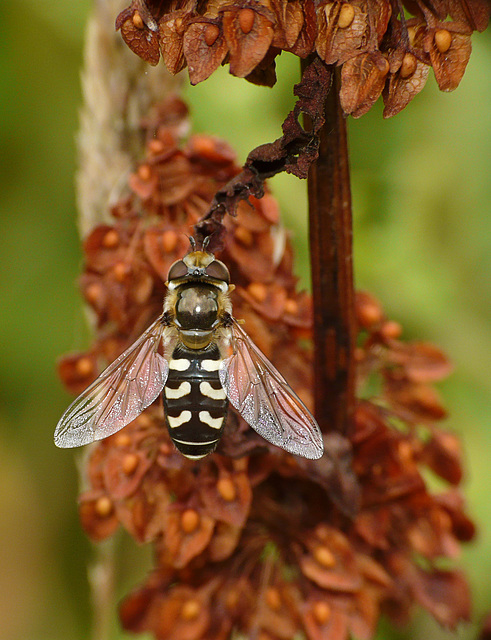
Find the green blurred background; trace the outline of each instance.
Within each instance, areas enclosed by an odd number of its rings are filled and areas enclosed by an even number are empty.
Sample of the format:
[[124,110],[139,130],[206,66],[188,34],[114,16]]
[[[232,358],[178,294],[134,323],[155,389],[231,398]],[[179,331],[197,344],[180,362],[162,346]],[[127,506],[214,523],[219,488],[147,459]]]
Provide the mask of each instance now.
[[[73,178],[76,165],[75,135],[81,98],[79,84],[84,25],[90,1],[35,0],[0,1],[3,42],[0,51],[1,110],[0,235],[0,638],[4,640],[81,640],[90,637],[90,607],[86,568],[95,554],[78,524],[76,509],[77,483],[74,454],[54,448],[52,430],[69,400],[55,374],[55,360],[61,353],[83,347],[86,334],[76,281],[81,261],[77,232]],[[475,543],[464,550],[461,560],[473,585],[475,605],[474,624],[460,627],[458,638],[476,638],[476,625],[491,606],[491,435],[490,420],[491,380],[488,372],[491,349],[490,314],[491,284],[491,73],[491,33],[473,36],[474,52],[459,90],[448,96],[439,92],[432,77],[424,91],[403,113],[388,121],[382,119],[379,105],[359,121],[350,121],[355,221],[356,284],[379,296],[390,316],[404,324],[405,336],[434,341],[451,354],[457,372],[440,387],[451,414],[448,425],[462,435],[467,461],[466,492],[471,513],[479,523],[480,533]],[[280,124],[292,105],[291,85],[298,80],[298,60],[283,54],[278,68],[279,84],[272,90],[252,86],[221,71],[201,86],[185,89],[193,111],[195,129],[227,137],[242,161],[253,146],[280,136]],[[305,207],[305,184],[281,175],[272,182],[298,251],[298,272],[307,287]],[[148,565],[148,553],[120,535],[116,542],[118,594],[123,593],[142,577]],[[410,630],[396,632],[383,626],[380,638],[447,638],[424,614],[419,614]],[[112,638],[123,638],[114,620]]]

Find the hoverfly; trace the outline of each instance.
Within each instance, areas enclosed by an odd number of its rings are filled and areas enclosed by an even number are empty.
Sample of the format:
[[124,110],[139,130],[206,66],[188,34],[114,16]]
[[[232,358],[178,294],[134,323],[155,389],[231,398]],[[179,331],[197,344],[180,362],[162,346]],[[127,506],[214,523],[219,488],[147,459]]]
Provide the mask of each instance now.
[[163,314],[70,405],[58,423],[54,437],[56,446],[66,448],[80,446],[106,437],[118,431],[131,422],[162,393],[166,425],[174,445],[186,457],[197,460],[214,451],[222,434],[229,401],[252,428],[268,441],[292,453],[312,459],[320,458],[323,453],[323,442],[320,430],[313,416],[277,370],[252,341],[233,317],[229,294],[233,289],[227,267],[206,250],[206,240],[201,250],[196,250],[196,242],[191,238],[191,251],[172,265],[169,272]]

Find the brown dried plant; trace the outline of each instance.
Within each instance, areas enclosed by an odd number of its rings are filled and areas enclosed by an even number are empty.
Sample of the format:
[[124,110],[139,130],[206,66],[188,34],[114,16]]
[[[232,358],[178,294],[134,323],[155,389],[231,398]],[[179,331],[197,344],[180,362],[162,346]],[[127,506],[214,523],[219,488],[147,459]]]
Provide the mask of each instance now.
[[[97,444],[88,458],[88,488],[80,497],[81,524],[95,542],[109,537],[122,525],[137,541],[154,545],[154,569],[145,582],[122,602],[120,613],[123,627],[136,632],[151,631],[157,639],[226,639],[237,629],[250,638],[291,639],[299,631],[312,640],[372,637],[382,611],[398,621],[406,621],[415,602],[429,610],[442,624],[452,627],[470,615],[468,584],[460,570],[438,568],[440,559],[457,556],[460,542],[472,539],[475,527],[466,515],[458,486],[462,476],[460,442],[436,424],[446,413],[432,384],[449,374],[450,363],[438,349],[428,344],[402,342],[400,325],[386,318],[378,302],[364,292],[356,297],[358,344],[356,352],[358,397],[349,447],[339,436],[325,434],[328,455],[316,462],[296,458],[263,441],[233,412],[217,452],[197,465],[178,454],[162,426],[162,409],[157,402],[121,432]],[[71,391],[78,392],[94,379],[101,362],[111,362],[161,310],[168,267],[187,250],[189,231],[206,212],[216,191],[241,171],[228,144],[200,134],[180,142],[186,112],[182,101],[170,98],[146,125],[146,157],[129,178],[131,193],[112,208],[112,223],[95,227],[84,242],[85,265],[80,287],[96,318],[97,337],[89,351],[63,358],[59,373]],[[237,217],[226,217],[221,259],[226,261],[237,288],[233,294],[234,314],[246,320],[247,331],[268,357],[272,359],[307,404],[313,408],[311,350],[304,345],[312,333],[311,296],[298,291],[293,269],[293,251],[286,232],[279,225],[279,208],[268,191],[263,198],[239,203]],[[436,494],[429,491],[425,479],[428,469],[447,482],[449,488]]]
[[441,91],[450,91],[458,87],[471,53],[471,34],[486,29],[491,10],[489,0],[328,0],[202,0],[132,0],[130,6],[119,14],[116,24],[129,47],[149,64],[156,65],[161,57],[170,73],[175,74],[187,66],[191,83],[196,84],[206,79],[222,64],[229,64],[230,73],[255,83],[270,86],[276,82],[275,59],[283,50],[305,59],[315,52],[327,65],[341,66],[340,100],[345,113],[357,118],[367,112],[381,94],[385,103],[384,117],[390,117],[402,110],[424,87],[431,66]]
[[[58,372],[70,391],[79,393],[161,313],[169,266],[189,250],[188,236],[211,237],[215,254],[227,264],[236,288],[232,295],[235,317],[245,319],[247,332],[315,414],[323,433],[326,454],[318,462],[297,458],[265,442],[232,410],[217,452],[197,464],[179,455],[163,426],[162,406],[157,402],[121,431],[94,446],[87,460],[87,482],[79,503],[81,523],[93,541],[103,541],[122,526],[138,542],[154,546],[154,567],[141,586],[125,598],[119,610],[123,628],[135,632],[150,631],[157,640],[226,640],[240,634],[253,640],[333,640],[372,639],[382,612],[398,623],[406,623],[416,603],[429,611],[443,626],[452,628],[470,616],[470,596],[465,574],[447,564],[475,534],[461,495],[462,455],[458,439],[438,424],[447,414],[433,385],[452,370],[446,355],[429,343],[403,341],[401,325],[386,317],[380,304],[366,292],[353,293],[349,175],[344,114],[363,115],[382,92],[386,117],[400,111],[423,86],[431,65],[442,90],[456,88],[469,57],[471,31],[485,29],[490,13],[487,0],[358,0],[314,3],[308,0],[216,2],[135,0],[116,19],[125,41],[144,61],[156,66],[161,56],[172,74],[187,66],[192,84],[205,79],[222,63],[229,63],[231,73],[268,86],[275,82],[274,59],[283,49],[306,59],[301,82],[294,88],[298,103],[284,122],[282,138],[253,150],[241,169],[229,144],[207,135],[190,135],[186,104],[174,94],[161,101],[155,81],[147,95],[137,83],[142,71],[134,68],[118,102],[133,119],[125,121],[120,142],[109,146],[122,175],[134,161],[126,185],[105,212],[100,204],[109,200],[106,184],[93,202],[84,201],[84,268],[79,285],[94,317],[95,338],[89,350],[61,358]],[[292,246],[265,180],[281,170],[309,179],[310,229],[313,296],[298,290]],[[93,193],[92,184],[105,181],[97,163],[81,174],[81,191]],[[92,99],[84,133],[94,130],[94,116],[103,100]],[[437,477],[444,490],[431,491],[427,476]],[[95,131],[110,129],[110,108]],[[143,139],[144,157],[133,161]],[[97,136],[97,161],[104,147]],[[128,108],[135,93],[139,108]],[[99,53],[109,48],[102,37]]]

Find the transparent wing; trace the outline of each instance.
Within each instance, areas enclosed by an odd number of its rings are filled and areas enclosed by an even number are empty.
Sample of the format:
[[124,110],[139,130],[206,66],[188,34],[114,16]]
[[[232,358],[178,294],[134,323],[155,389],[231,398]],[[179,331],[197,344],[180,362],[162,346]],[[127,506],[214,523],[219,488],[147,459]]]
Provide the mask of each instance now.
[[60,447],[65,448],[80,446],[106,437],[116,432],[131,422],[158,397],[167,379],[169,370],[168,362],[158,351],[166,327],[161,316],[144,332],[140,338],[121,355],[69,406],[57,425],[54,436],[55,444]]
[[313,416],[277,370],[234,320],[232,325],[233,343],[233,354],[224,360],[219,371],[220,380],[229,400],[250,426],[268,441],[294,454],[313,459],[319,459],[323,453],[323,444],[321,432]]

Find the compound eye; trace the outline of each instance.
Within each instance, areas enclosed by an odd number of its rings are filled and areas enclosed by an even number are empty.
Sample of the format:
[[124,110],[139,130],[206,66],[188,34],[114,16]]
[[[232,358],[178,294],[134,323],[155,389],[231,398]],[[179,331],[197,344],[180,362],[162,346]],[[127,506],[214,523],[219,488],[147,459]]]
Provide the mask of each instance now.
[[171,267],[168,274],[168,281],[182,278],[188,275],[188,268],[182,259],[174,263]]
[[230,280],[230,275],[228,270],[224,263],[218,260],[213,260],[206,268],[206,274],[210,277],[222,281],[229,284]]

